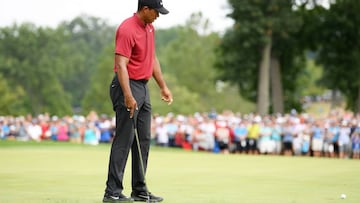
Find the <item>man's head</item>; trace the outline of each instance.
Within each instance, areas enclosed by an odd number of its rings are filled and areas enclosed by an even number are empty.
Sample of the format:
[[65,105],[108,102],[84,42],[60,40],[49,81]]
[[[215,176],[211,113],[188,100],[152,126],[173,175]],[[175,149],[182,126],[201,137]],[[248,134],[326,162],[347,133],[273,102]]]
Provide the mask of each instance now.
[[139,0],[138,3],[138,11],[140,11],[142,7],[147,7],[151,9],[154,9],[159,13],[164,15],[169,13],[169,12],[163,5],[162,0]]

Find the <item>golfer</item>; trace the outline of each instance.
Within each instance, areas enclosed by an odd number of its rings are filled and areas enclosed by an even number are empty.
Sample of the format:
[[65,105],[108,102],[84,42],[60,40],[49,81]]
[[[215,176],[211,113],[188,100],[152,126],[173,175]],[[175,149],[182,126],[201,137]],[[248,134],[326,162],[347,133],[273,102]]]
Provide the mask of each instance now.
[[[139,0],[137,12],[131,17],[125,20],[117,29],[115,41],[115,63],[114,68],[115,76],[112,81],[110,87],[110,96],[113,104],[113,108],[116,113],[116,134],[112,143],[108,168],[108,174],[103,202],[125,202],[140,201],[161,202],[163,198],[150,193],[147,189],[144,176],[142,172],[138,148],[135,138],[134,125],[136,125],[141,151],[144,169],[146,171],[150,145],[151,134],[151,107],[147,82],[152,76],[160,88],[162,99],[170,105],[173,100],[172,95],[163,78],[160,65],[155,52],[155,44],[154,39],[155,31],[152,24],[159,14],[166,14],[170,12],[163,7],[162,0]],[[131,197],[128,197],[123,194],[123,179],[125,167],[130,149],[132,153],[132,190]]]

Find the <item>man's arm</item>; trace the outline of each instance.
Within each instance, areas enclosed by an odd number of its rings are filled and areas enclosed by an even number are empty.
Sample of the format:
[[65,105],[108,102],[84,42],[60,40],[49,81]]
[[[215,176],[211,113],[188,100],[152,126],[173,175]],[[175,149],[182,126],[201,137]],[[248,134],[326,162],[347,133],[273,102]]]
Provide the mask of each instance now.
[[163,77],[159,61],[157,57],[155,56],[153,71],[153,76],[159,87],[161,92],[162,100],[168,103],[169,106],[173,101],[172,94],[170,90],[169,90]]
[[132,118],[134,113],[135,109],[137,109],[137,104],[135,99],[132,94],[130,86],[129,77],[127,69],[127,66],[129,62],[129,58],[126,57],[118,54],[115,54],[115,63],[117,71],[117,76],[122,90],[124,95],[124,103],[126,107],[130,113],[130,118]]

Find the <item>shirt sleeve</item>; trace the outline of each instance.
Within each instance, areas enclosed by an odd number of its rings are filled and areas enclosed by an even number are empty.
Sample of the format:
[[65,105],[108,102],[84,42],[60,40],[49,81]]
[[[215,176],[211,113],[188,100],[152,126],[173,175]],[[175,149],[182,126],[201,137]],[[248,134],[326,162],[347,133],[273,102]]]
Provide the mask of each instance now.
[[132,53],[132,49],[134,45],[135,41],[133,36],[131,33],[131,31],[127,30],[120,26],[117,31],[116,33],[115,44],[115,54],[117,54],[130,58],[130,57]]

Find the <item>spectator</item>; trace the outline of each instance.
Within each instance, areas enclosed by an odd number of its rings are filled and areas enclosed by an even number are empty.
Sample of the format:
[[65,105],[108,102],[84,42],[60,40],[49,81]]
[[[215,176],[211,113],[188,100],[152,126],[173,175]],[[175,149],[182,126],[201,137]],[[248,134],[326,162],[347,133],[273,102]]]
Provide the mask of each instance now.
[[51,140],[57,141],[55,140],[57,140],[58,132],[59,132],[58,129],[59,123],[58,118],[59,117],[56,116],[52,117],[52,118],[50,122],[49,128],[51,135]]
[[[215,137],[216,126],[214,122],[214,119],[216,118],[202,117],[198,116],[196,119],[192,119],[191,118],[193,126],[194,124],[195,126],[197,122],[198,124],[197,128],[201,129],[203,131],[207,134],[212,135],[214,138],[213,137],[214,143],[213,152],[217,153],[220,152],[219,146],[217,140],[216,142]],[[192,136],[196,133],[191,133],[193,134]]]
[[287,120],[283,129],[283,137],[284,155],[289,156],[293,155],[293,141],[294,135],[293,137],[294,131],[294,127],[291,123],[290,120]]
[[174,147],[183,148],[185,149],[186,147],[185,145],[187,144],[187,140],[185,138],[185,134],[184,129],[181,128],[180,123],[177,129],[177,132],[175,133],[174,146]]
[[51,134],[49,130],[49,120],[47,115],[42,115],[42,114],[38,116],[39,124],[41,128],[41,140],[46,140],[51,139]]
[[271,138],[272,132],[273,131],[271,127],[271,120],[267,119],[266,119],[260,128],[259,146],[259,150],[261,154],[272,154],[274,153],[274,149],[275,147],[274,142]]
[[248,144],[247,142],[248,149],[248,153],[251,154],[258,154],[258,144],[257,144],[260,133],[260,129],[259,122],[261,122],[261,117],[259,116],[255,116],[255,119],[254,117],[252,123],[250,126],[248,130]]
[[333,139],[333,135],[330,131],[328,126],[327,125],[324,129],[324,140],[323,147],[324,157],[333,157],[334,152]]
[[8,139],[15,140],[18,135],[18,131],[17,126],[14,119],[12,118],[9,124],[9,132],[7,140]]
[[0,134],[1,138],[0,136],[1,139],[5,139],[9,136],[10,130],[10,128],[8,124],[8,120],[4,118],[3,117],[0,121],[0,129],[1,127],[0,132],[1,130]]
[[110,119],[109,121],[105,115],[102,115],[98,127],[99,125],[100,135],[100,142],[103,143],[107,143],[111,142],[112,137],[111,134],[111,124]]
[[333,151],[332,153],[331,146],[330,147],[329,152],[329,156],[332,157],[337,157],[337,156],[339,153],[338,140],[339,136],[339,132],[340,126],[339,128],[338,122],[334,121],[330,121],[330,126],[328,130],[329,136],[330,137],[332,138],[331,143],[332,141]]
[[352,135],[352,158],[355,159],[360,159],[360,121],[357,127],[354,131]]
[[194,132],[194,136],[192,142],[193,149],[196,151],[212,151],[214,148],[215,141],[214,136],[204,129],[199,128]]
[[83,143],[89,145],[97,145],[99,144],[99,140],[97,134],[98,134],[98,130],[93,122],[89,122],[87,125],[87,126],[84,133],[84,139]]
[[227,126],[227,124],[225,120],[221,119],[219,119],[216,124],[215,137],[216,142],[217,142],[220,149],[220,152],[223,153],[227,154],[229,153],[230,137],[230,132]]
[[351,150],[351,144],[350,135],[351,131],[347,121],[343,120],[341,123],[341,126],[339,130],[339,136],[338,140],[339,150],[339,158],[349,158]]
[[158,146],[166,147],[169,146],[169,135],[167,129],[167,128],[163,122],[161,122],[157,128],[156,126],[156,142]]
[[302,137],[301,154],[304,156],[310,156],[310,152],[311,136],[311,130],[308,123],[304,123],[304,128],[302,132]]
[[65,120],[65,118],[59,123],[58,128],[57,141],[67,141],[69,140],[68,131],[68,126]]
[[[291,122],[293,127],[293,154],[297,156],[301,155],[302,153],[302,148],[304,139],[303,138],[304,125],[302,124],[300,119],[298,116],[291,116],[290,119]],[[292,114],[295,115],[297,115],[297,112],[296,112]]]
[[27,131],[26,123],[28,123],[24,120],[20,120],[22,121],[19,121],[18,128],[17,127],[18,133],[17,140],[22,141],[28,141],[30,139],[28,134]]
[[36,119],[32,119],[32,121],[27,127],[27,132],[31,140],[37,141],[37,142],[41,141],[41,137],[42,131],[40,125],[39,125],[37,120]]
[[184,149],[186,150],[190,150],[192,149],[192,145],[191,141],[192,137],[191,135],[196,132],[194,132],[194,127],[190,124],[187,121],[191,119],[187,119],[183,116],[178,116],[178,118],[177,118],[180,123],[179,124],[178,130],[175,141],[175,145],[180,146]]
[[81,139],[79,129],[79,122],[73,118],[72,117],[68,117],[67,121],[68,129],[68,134],[70,142],[75,143],[81,143]]
[[282,138],[281,136],[282,132],[281,125],[277,122],[279,121],[272,121],[271,123],[271,127],[272,131],[271,138],[273,140],[274,144],[274,154],[278,155],[281,154],[282,148]]
[[312,138],[311,147],[313,154],[313,156],[318,157],[320,157],[322,152],[323,146],[324,135],[324,131],[322,127],[322,123],[318,122],[313,126],[312,131]]
[[235,125],[234,130],[234,140],[236,147],[235,152],[238,153],[247,153],[247,143],[248,131],[247,126],[248,124],[246,120],[244,120],[239,123]]
[[171,116],[173,115],[168,116],[170,117],[169,121],[167,121],[167,123],[165,125],[168,135],[168,140],[169,138],[168,145],[168,146],[173,147],[175,147],[175,136],[178,129],[178,125],[176,124],[176,120]]

